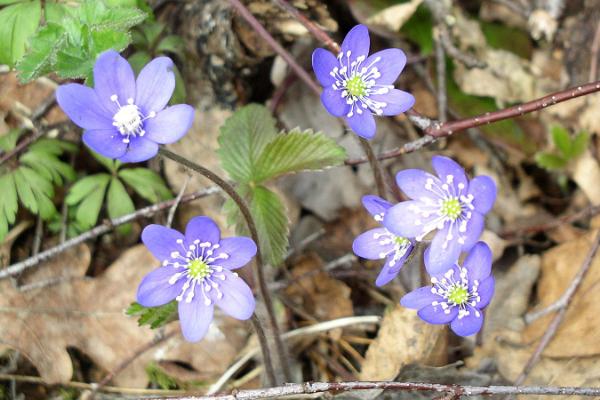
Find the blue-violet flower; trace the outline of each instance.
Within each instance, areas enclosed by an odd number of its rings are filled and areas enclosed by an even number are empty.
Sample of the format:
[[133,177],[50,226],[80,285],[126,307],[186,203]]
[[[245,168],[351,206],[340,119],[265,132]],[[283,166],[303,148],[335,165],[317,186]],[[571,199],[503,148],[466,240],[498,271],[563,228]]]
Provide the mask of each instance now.
[[[414,243],[409,239],[392,234],[385,227],[380,227],[364,232],[355,239],[353,243],[353,252],[360,257],[371,260],[386,259],[384,265],[375,282],[377,286],[382,286],[388,283],[395,278],[410,255],[414,248]],[[393,205],[378,196],[370,195],[362,197],[362,202],[364,206],[377,222],[381,223],[387,210]]]
[[72,83],[59,86],[56,92],[57,103],[73,122],[84,129],[83,142],[94,151],[104,156],[124,162],[138,162],[148,160],[158,153],[158,144],[173,143],[181,138],[192,126],[194,110],[190,105],[180,104],[165,108],[175,89],[175,77],[173,71],[173,62],[168,57],[159,57],[153,60],[144,67],[136,79],[129,63],[115,51],[109,50],[99,55],[94,67],[94,88]]
[[401,170],[395,178],[400,189],[412,200],[401,202],[389,209],[385,216],[383,224],[389,231],[396,235],[421,240],[431,232],[437,229],[426,257],[426,265],[430,274],[434,275],[445,271],[457,261],[462,251],[469,251],[478,240],[484,228],[484,215],[491,210],[496,198],[496,185],[489,176],[479,176],[469,181],[463,168],[451,159],[441,156],[434,156],[431,163],[438,176],[416,169]]
[[492,254],[488,246],[483,242],[478,242],[467,256],[462,266],[455,264],[442,274],[432,276],[431,281],[432,285],[419,288],[405,295],[401,300],[401,304],[406,307],[418,310],[419,317],[428,323],[437,324],[450,324],[451,329],[459,336],[469,336],[478,332],[482,328],[484,317],[481,310],[487,306],[493,297],[495,282],[491,274]]
[[327,50],[319,48],[314,51],[312,57],[312,65],[317,78],[324,89],[321,95],[322,103],[329,113],[337,117],[344,117],[353,131],[363,138],[370,139],[375,135],[376,126],[373,114],[387,116],[396,115],[406,111],[414,105],[415,99],[411,94],[394,88],[394,83],[406,64],[406,57],[403,51],[399,49],[388,49],[380,51],[369,56],[370,40],[367,27],[363,25],[357,25],[346,36],[341,46],[341,50],[337,57]]
[[201,340],[205,335],[213,318],[214,304],[229,315],[242,321],[250,318],[255,308],[255,300],[249,287],[233,270],[241,267],[248,263],[256,253],[257,247],[251,239],[244,237],[221,238],[219,228],[212,219],[202,216],[192,218],[186,226],[185,235],[173,229],[158,225],[149,225],[142,231],[142,241],[155,257],[161,261],[162,266],[146,275],[140,284],[137,294],[137,300],[142,306],[151,307],[163,305],[175,300],[178,302],[179,319],[184,337],[191,342]]

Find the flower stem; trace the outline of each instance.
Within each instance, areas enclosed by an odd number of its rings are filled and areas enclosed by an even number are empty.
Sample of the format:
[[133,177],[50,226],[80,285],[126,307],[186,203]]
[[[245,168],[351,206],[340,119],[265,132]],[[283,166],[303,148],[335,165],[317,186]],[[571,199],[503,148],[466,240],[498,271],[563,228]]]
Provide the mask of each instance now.
[[[256,261],[254,270],[256,278],[258,282],[258,288],[260,295],[264,301],[265,307],[267,311],[270,333],[275,342],[275,346],[278,359],[279,370],[283,371],[286,380],[291,380],[284,349],[274,312],[273,305],[266,282],[263,269],[264,264],[256,225],[246,202],[237,192],[232,185],[208,169],[162,147],[159,150],[159,154],[176,162],[202,175],[210,180],[223,189],[238,206],[247,224],[251,237],[257,245]],[[269,353],[268,346],[264,347],[262,341],[261,344],[266,371],[274,371]],[[256,320],[255,328],[261,326]],[[261,338],[261,332],[257,331],[257,335]],[[266,338],[265,332],[262,332],[262,336]]]

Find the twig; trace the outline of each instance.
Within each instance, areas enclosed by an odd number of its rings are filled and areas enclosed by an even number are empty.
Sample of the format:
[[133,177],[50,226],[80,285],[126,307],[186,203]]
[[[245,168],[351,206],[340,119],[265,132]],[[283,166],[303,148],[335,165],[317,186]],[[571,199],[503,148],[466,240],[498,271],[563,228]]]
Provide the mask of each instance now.
[[[257,229],[254,219],[246,202],[230,184],[208,169],[166,149],[162,146],[159,150],[159,154],[200,174],[209,179],[227,193],[232,200],[236,203],[248,227],[251,236],[257,247],[256,259],[254,271],[258,282],[258,289],[260,294],[264,301],[269,321],[270,333],[275,342],[275,348],[278,360],[278,365],[284,373],[286,380],[291,380],[290,374],[285,355],[285,350],[281,341],[279,328],[275,317],[273,305],[267,285],[263,269],[265,265],[263,261]],[[272,362],[267,347],[263,347],[263,355],[265,363]]]
[[43,227],[43,221],[42,219],[39,215],[37,218],[34,236],[32,246],[32,256],[36,256],[39,252],[42,243]]
[[378,191],[379,197],[386,199],[387,197],[387,186],[385,181],[384,174],[382,167],[378,160],[376,155],[374,152],[372,147],[368,141],[362,137],[358,137],[360,143],[365,153],[373,172],[376,187]]
[[591,54],[590,67],[589,80],[592,81],[597,79],[598,55],[600,48],[600,22],[596,29],[591,49]]
[[184,193],[188,185],[191,178],[192,177],[188,174],[176,198],[174,203],[169,210],[166,225],[167,227],[171,227],[175,214],[176,210],[180,203]]
[[458,61],[464,65],[468,68],[483,68],[487,67],[487,63],[474,57],[470,55],[465,53],[456,47],[452,41],[448,28],[444,22],[440,22],[438,26],[438,36],[441,43],[446,52],[454,59]]
[[[38,255],[31,257],[0,270],[0,280],[17,275],[30,268],[57,255],[70,248],[88,240],[99,236],[112,230],[116,227],[133,221],[140,218],[151,216],[170,207],[175,203],[176,199],[172,199],[157,204],[140,209],[132,213],[111,220],[107,220],[102,224],[47,250],[40,252]],[[209,188],[187,195],[182,198],[181,203],[185,203],[219,192],[219,187],[209,187]]]
[[572,282],[563,295],[557,302],[561,304],[556,308],[559,310],[547,328],[536,349],[520,374],[515,381],[515,385],[520,385],[527,377],[535,365],[539,360],[543,352],[554,336],[563,320],[569,305],[575,293],[579,287],[591,265],[600,246],[600,230],[599,230],[584,261]]
[[435,42],[436,71],[437,77],[437,94],[438,120],[442,123],[447,122],[447,103],[446,80],[446,57],[441,36],[441,28],[444,24],[439,24],[436,31]]

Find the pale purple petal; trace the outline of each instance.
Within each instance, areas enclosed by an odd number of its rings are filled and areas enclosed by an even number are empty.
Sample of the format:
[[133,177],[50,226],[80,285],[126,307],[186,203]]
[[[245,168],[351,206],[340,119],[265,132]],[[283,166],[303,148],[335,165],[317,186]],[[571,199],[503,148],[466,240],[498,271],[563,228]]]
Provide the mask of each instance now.
[[435,199],[440,196],[435,194],[440,191],[434,191],[426,189],[427,181],[430,180],[435,186],[441,186],[441,183],[438,178],[431,174],[422,170],[416,169],[407,169],[401,171],[396,174],[396,182],[399,187],[409,198],[417,200],[424,198],[431,198]]
[[222,297],[215,300],[218,307],[231,317],[241,320],[245,320],[251,317],[255,308],[255,300],[251,290],[247,284],[239,277],[235,274],[226,269],[222,271],[225,275],[225,280],[213,279],[217,282],[222,293]]
[[216,223],[211,218],[204,216],[198,216],[191,219],[186,226],[185,235],[186,242],[188,246],[193,244],[195,240],[199,240],[199,243],[210,243],[213,245],[219,243],[220,237],[220,230]]
[[465,241],[462,247],[462,251],[469,251],[479,240],[484,229],[485,221],[484,216],[479,213],[473,210],[471,217],[467,223],[466,227],[466,231],[461,234],[465,236]]
[[403,256],[393,262],[392,266],[393,254],[389,255],[386,260],[386,261],[377,278],[375,284],[380,287],[383,286],[393,280],[398,274],[404,265],[413,250],[412,244],[406,251]]
[[184,236],[179,232],[173,229],[160,225],[152,224],[145,227],[141,236],[142,241],[152,254],[161,262],[165,260],[171,259],[171,253],[177,251],[183,253],[182,245],[177,243],[177,240],[183,240]]
[[382,116],[392,116],[397,115],[406,111],[413,107],[415,103],[415,99],[413,95],[404,91],[396,89],[390,89],[386,94],[375,94],[368,96],[373,100],[387,104],[382,109]]
[[373,116],[370,111],[366,110],[362,110],[360,114],[356,111],[359,106],[358,103],[355,107],[353,116],[346,119],[351,129],[358,135],[366,139],[370,139],[374,137],[376,132],[376,125],[375,120]]
[[169,284],[169,279],[179,271],[173,267],[169,266],[164,266],[156,269],[147,274],[142,280],[137,291],[137,302],[145,307],[154,307],[166,304],[175,299],[181,292],[185,279],[181,279],[173,284]]
[[368,30],[365,25],[357,25],[350,30],[344,39],[341,48],[342,57],[348,60],[348,53],[350,50],[350,57],[349,55],[350,63],[360,56],[368,57],[370,45],[370,39]]
[[464,316],[461,318],[457,318],[453,320],[450,326],[453,332],[460,336],[467,337],[465,336],[470,336],[479,332],[483,324],[483,313],[480,311],[473,308],[469,307],[469,315]]
[[123,136],[113,127],[109,129],[96,129],[84,131],[82,139],[85,144],[95,152],[112,159],[116,159],[123,156],[127,149],[127,144],[123,143]]
[[369,213],[374,217],[378,215],[384,215],[387,210],[392,206],[392,204],[378,196],[372,195],[366,195],[362,197],[362,203]]
[[418,214],[414,209],[422,206],[421,202],[414,200],[397,203],[387,211],[382,224],[391,232],[395,235],[407,238],[414,238],[424,233],[423,230],[425,225],[434,220],[438,216],[433,214],[426,218],[425,218]]
[[142,111],[144,115],[148,115],[153,111],[157,113],[165,107],[172,96],[175,86],[175,76],[173,71],[174,65],[171,59],[167,57],[158,57],[153,60],[144,67],[137,78],[136,85],[136,90],[135,103]]
[[99,55],[94,66],[94,88],[100,101],[106,109],[115,114],[118,109],[117,103],[111,100],[111,96],[116,95],[121,107],[127,104],[129,99],[135,100],[135,93],[136,89],[134,72],[127,60],[122,57],[119,53],[113,50],[108,50]]
[[418,310],[425,307],[431,305],[435,301],[443,301],[443,297],[431,292],[432,286],[425,286],[412,291],[403,296],[400,301],[400,304],[405,307]]
[[479,283],[480,282],[489,277],[491,273],[492,257],[492,253],[488,245],[483,242],[477,242],[473,247],[466,257],[463,263],[463,267],[467,270],[469,282],[471,286],[476,279]]
[[328,112],[332,115],[338,117],[346,115],[348,113],[350,106],[347,104],[345,99],[341,95],[341,90],[335,90],[330,87],[326,87],[321,94],[321,99],[322,103]]
[[56,91],[56,96],[57,102],[66,115],[78,126],[85,129],[114,129],[112,122],[112,116],[101,104],[94,90],[86,86],[78,84],[66,84],[58,87]]
[[[385,228],[376,228],[363,233],[356,237],[352,245],[353,251],[357,256],[367,259],[374,260],[383,258],[388,252],[392,250],[394,246],[393,243],[381,244],[383,239],[389,238],[389,234]],[[380,237],[384,234],[384,238]]]
[[376,67],[381,75],[377,80],[376,78],[377,84],[381,84],[390,85],[394,84],[400,74],[406,65],[406,56],[402,50],[394,48],[382,50],[371,55],[367,59],[363,64],[363,66],[371,66]]
[[185,298],[178,303],[178,311],[182,332],[185,339],[190,342],[196,342],[200,340],[206,335],[213,318],[213,312],[214,306],[205,304],[203,296],[197,295],[188,303]]
[[476,210],[482,214],[485,214],[491,210],[495,202],[497,191],[496,185],[492,178],[488,176],[478,176],[470,181],[469,186],[468,193],[473,195],[473,204]]
[[154,142],[150,140],[143,137],[136,137],[130,136],[130,142],[124,155],[118,158],[120,162],[127,162],[132,163],[145,161],[155,156],[158,152],[159,145]]
[[[429,251],[425,253],[424,258],[425,264],[427,271],[430,275],[435,275],[446,272],[450,268],[457,262],[461,252],[461,244],[458,243],[458,230],[456,226],[450,228],[450,224],[446,224],[445,227],[437,232],[434,237],[429,248]],[[447,240],[448,232],[451,228],[453,239],[451,240]]]
[[[446,324],[450,322],[456,318],[458,314],[458,307],[451,307],[445,310],[439,304],[435,306],[429,304],[418,311],[419,317],[425,321],[432,324]],[[448,313],[444,312],[448,310]]]
[[490,276],[484,280],[479,284],[478,288],[478,292],[480,300],[476,305],[477,308],[482,309],[486,307],[490,302],[493,297],[495,290],[495,280],[493,276]]
[[460,183],[464,184],[463,194],[465,193],[468,187],[468,181],[464,169],[457,163],[451,159],[447,157],[441,156],[432,156],[432,165],[437,174],[442,182],[443,183],[448,183],[447,177],[450,176],[454,186],[456,189]]
[[326,50],[321,48],[317,48],[312,55],[312,63],[313,69],[318,80],[320,84],[324,87],[331,87],[335,82],[335,78],[332,76],[330,74],[335,67],[339,67],[339,63],[335,56],[330,52]]
[[[257,251],[257,247],[253,240],[247,237],[232,237],[230,238],[224,238],[219,242],[220,246],[214,253],[215,261],[210,264],[213,265],[217,265],[232,270],[242,267],[249,263],[255,255]],[[223,254],[228,255],[223,258]]]
[[145,134],[145,138],[149,139],[160,144],[167,144],[175,142],[185,135],[192,126],[194,115],[194,110],[191,106],[184,104],[179,104],[167,108],[157,113],[155,117],[147,119],[144,124]]

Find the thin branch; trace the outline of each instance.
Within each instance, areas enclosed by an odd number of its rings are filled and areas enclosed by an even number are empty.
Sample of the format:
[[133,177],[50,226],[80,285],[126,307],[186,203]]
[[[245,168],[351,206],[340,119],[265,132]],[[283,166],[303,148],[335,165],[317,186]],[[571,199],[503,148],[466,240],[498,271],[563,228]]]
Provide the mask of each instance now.
[[596,29],[592,44],[591,50],[590,71],[589,76],[589,80],[592,81],[598,79],[597,73],[598,61],[598,57],[600,49],[600,22]]
[[184,193],[188,185],[192,175],[188,175],[185,180],[176,198],[174,203],[169,210],[167,218],[166,226],[171,227],[176,211],[180,203]]
[[448,28],[444,21],[440,21],[440,23],[438,26],[438,35],[440,40],[443,47],[450,57],[458,61],[464,65],[468,68],[484,68],[488,65],[484,61],[480,60],[469,54],[465,53],[456,47],[452,41]]
[[[176,201],[174,198],[173,199],[140,209],[132,213],[111,220],[107,220],[102,224],[47,250],[41,252],[35,256],[31,257],[0,270],[0,280],[17,275],[28,269],[37,265],[63,252],[68,249],[86,241],[95,238],[112,230],[116,227],[133,221],[143,217],[148,217],[153,215],[172,206]],[[220,190],[216,187],[211,187],[182,197],[181,203],[186,203],[218,192]]]
[[439,121],[443,123],[447,121],[447,110],[448,106],[447,102],[446,79],[446,56],[441,36],[441,28],[444,24],[439,24],[436,30],[435,43],[436,70],[437,78],[437,96],[438,117]]
[[381,198],[387,198],[387,186],[385,182],[384,174],[383,169],[376,156],[373,149],[368,140],[357,136],[361,145],[362,146],[373,172],[373,175],[378,193]]

